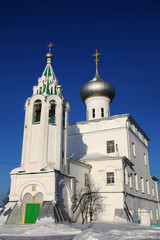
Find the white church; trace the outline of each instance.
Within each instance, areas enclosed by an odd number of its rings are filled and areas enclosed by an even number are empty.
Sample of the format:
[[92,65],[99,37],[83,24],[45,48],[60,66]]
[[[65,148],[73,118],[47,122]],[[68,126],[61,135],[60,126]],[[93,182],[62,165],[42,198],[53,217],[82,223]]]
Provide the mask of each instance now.
[[159,204],[158,179],[150,175],[150,171],[148,155],[148,145],[149,139],[141,128],[129,114],[110,116],[110,104],[113,100],[115,95],[115,90],[112,84],[104,80],[99,76],[98,69],[98,52],[94,53],[96,63],[95,76],[81,87],[80,96],[83,102],[86,106],[86,121],[68,124],[68,117],[70,106],[68,102],[62,95],[62,87],[59,83],[56,77],[51,64],[53,57],[50,43],[49,51],[46,55],[47,64],[40,78],[38,78],[38,85],[33,87],[33,95],[26,100],[25,105],[25,115],[21,165],[10,173],[11,181],[10,196],[9,194],[10,209],[5,212],[5,207],[2,214],[8,214],[6,221],[7,224],[26,224],[35,223],[37,219],[45,217],[52,217],[54,222],[68,220],[75,222],[81,222],[81,216],[79,208],[75,199],[76,192],[85,187],[89,178],[93,179],[94,183],[98,188],[103,200],[104,208],[100,214],[98,219],[113,221],[116,216],[132,221],[138,221],[141,209],[146,209],[150,214],[151,220],[154,222],[159,221]]

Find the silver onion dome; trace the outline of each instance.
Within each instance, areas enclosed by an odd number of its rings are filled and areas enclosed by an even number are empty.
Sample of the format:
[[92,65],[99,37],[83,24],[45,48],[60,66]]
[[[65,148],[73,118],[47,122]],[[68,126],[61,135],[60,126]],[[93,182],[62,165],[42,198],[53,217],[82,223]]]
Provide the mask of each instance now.
[[80,96],[83,102],[89,97],[94,96],[104,96],[108,97],[112,101],[115,95],[115,89],[112,84],[106,81],[102,80],[100,76],[99,75],[98,71],[96,71],[95,77],[90,81],[86,83],[81,87],[80,92]]

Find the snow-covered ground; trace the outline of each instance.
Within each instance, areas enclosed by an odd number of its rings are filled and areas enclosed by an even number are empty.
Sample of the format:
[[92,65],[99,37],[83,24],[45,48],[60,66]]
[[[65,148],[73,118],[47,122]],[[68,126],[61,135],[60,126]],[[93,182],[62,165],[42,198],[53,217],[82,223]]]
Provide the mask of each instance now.
[[98,222],[100,223],[95,223],[90,225],[87,229],[83,231],[79,234],[74,237],[73,240],[122,240],[120,239],[129,240],[149,240],[153,239],[160,240],[160,229],[151,227],[144,227],[130,223],[108,222]]
[[138,240],[142,239],[149,240],[153,239],[160,240],[160,228],[146,227],[126,222],[119,219],[113,222],[98,222],[91,224],[84,225],[76,224],[71,225],[66,223],[67,224],[57,224],[53,223],[53,220],[45,218],[42,222],[42,220],[35,224],[31,225],[10,225],[0,224],[0,237],[11,236],[18,236],[22,238],[28,236],[48,236],[61,235],[63,240],[63,236],[68,235],[76,235],[72,240],[119,240],[123,239],[127,240],[131,239]]
[[0,227],[0,236],[12,235],[21,236],[38,236],[57,235],[66,235],[72,234],[70,235],[78,234],[82,231],[81,230],[73,227],[69,224],[68,223],[64,224],[60,224],[54,223],[52,218],[43,218],[45,219],[41,220],[35,224],[16,225],[11,225],[1,224]]

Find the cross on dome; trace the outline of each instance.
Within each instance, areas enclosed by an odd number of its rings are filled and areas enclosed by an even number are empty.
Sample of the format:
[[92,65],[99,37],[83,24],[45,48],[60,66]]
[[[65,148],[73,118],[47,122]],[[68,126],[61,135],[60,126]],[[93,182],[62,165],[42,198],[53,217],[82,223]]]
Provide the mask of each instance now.
[[51,48],[53,45],[50,41],[49,45],[47,45],[49,48],[49,53],[51,53]]
[[98,56],[102,54],[102,52],[99,52],[99,54],[97,48],[95,51],[95,54],[92,54],[93,58],[94,56],[97,57],[93,60],[97,63],[94,65],[98,66],[98,60],[99,62]]

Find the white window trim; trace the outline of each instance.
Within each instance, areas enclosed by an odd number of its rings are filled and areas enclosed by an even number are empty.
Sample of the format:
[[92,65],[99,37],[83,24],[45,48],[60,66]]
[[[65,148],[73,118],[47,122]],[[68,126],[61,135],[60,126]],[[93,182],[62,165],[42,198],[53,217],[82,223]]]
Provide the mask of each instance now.
[[135,180],[135,188],[137,192],[139,190],[138,185],[138,178],[137,174],[134,174]]
[[113,140],[108,140],[110,141],[106,141],[107,154],[114,153],[115,153],[115,141]]
[[[115,172],[114,171],[110,172],[112,171],[108,172],[110,171],[106,172],[106,184],[109,186],[111,186],[115,184]],[[107,181],[110,179],[110,182]],[[110,176],[107,175],[111,174],[110,175]],[[112,176],[111,177],[111,175],[112,175]]]
[[141,188],[143,195],[145,193],[144,186],[144,180],[142,176],[141,179]]
[[150,195],[150,189],[149,182],[150,181],[146,180],[147,192],[148,195]]
[[147,157],[145,153],[144,154],[144,163],[146,167],[147,165]]
[[136,156],[135,143],[132,142],[132,147],[133,157],[137,157]]
[[133,188],[132,181],[132,174],[129,174],[129,185],[131,189]]

